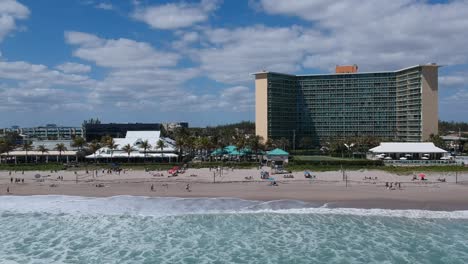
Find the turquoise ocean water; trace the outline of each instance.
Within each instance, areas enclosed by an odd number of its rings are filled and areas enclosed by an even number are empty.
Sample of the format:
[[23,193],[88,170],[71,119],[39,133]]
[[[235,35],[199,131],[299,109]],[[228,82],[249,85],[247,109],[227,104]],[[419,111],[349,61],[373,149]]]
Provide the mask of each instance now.
[[24,197],[0,196],[0,263],[468,263],[468,211],[443,212],[411,210],[353,209],[332,208],[295,201],[282,201],[264,202],[233,199],[201,199],[153,198],[122,196],[106,198],[89,198],[65,196],[28,196]]

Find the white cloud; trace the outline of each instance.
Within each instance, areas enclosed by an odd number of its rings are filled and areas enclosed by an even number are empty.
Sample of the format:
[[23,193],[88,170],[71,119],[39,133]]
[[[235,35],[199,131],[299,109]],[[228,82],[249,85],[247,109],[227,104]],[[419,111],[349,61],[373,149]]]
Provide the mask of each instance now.
[[91,71],[91,66],[77,63],[66,62],[55,67],[57,69],[65,73],[86,73]]
[[222,89],[216,94],[195,94],[187,93],[183,96],[178,98],[178,100],[164,103],[164,108],[167,111],[177,110],[180,105],[184,105],[184,110],[192,112],[217,111],[228,112],[246,112],[254,109],[254,94],[248,87],[242,86],[235,86]]
[[95,8],[106,10],[113,10],[114,8],[112,4],[108,3],[100,3],[96,5]]
[[427,1],[409,0],[381,1],[371,0],[363,0],[358,4],[352,1],[332,1],[320,0],[314,1],[300,0],[296,1],[260,0],[259,3],[267,13],[298,17],[313,22],[310,26],[322,32],[326,37],[334,40],[329,47],[329,51],[319,52],[313,49],[308,50],[309,54],[303,64],[306,68],[318,68],[328,70],[337,64],[358,64],[362,70],[377,70],[394,69],[411,65],[432,62],[437,62],[441,64],[459,64],[468,62],[468,53],[464,52],[468,38],[464,32],[468,25],[468,1],[450,1],[446,3],[431,3]]
[[218,8],[219,4],[219,0],[203,0],[198,4],[186,3],[184,2],[144,7],[138,6],[136,10],[132,15],[134,19],[145,22],[153,28],[158,29],[174,29],[188,27],[198,23],[206,21],[208,18],[210,13]]
[[0,61],[0,79],[5,79],[17,81],[20,81],[24,84],[40,84],[44,86],[49,87],[52,85],[81,85],[91,80],[86,76],[82,75],[70,74],[66,74],[59,71],[49,69],[47,66],[38,64],[32,64],[27,62],[19,61],[10,62],[8,61]]
[[250,74],[260,70],[265,69],[272,71],[289,72],[294,72],[300,70],[300,66],[310,48],[318,51],[327,50],[330,40],[319,32],[302,28],[297,26],[291,27],[279,27],[273,28],[262,26],[253,26],[233,29],[203,29],[201,38],[205,43],[203,49],[196,48],[192,49],[190,54],[200,62],[202,68],[211,79],[226,83],[244,83],[253,80]]
[[468,75],[463,73],[458,73],[460,74],[452,74],[443,76],[439,76],[439,86],[444,87],[457,87],[464,86],[468,87]]
[[93,61],[97,66],[116,68],[154,67],[167,66],[175,66],[180,56],[170,52],[161,52],[154,49],[149,43],[143,42],[139,42],[129,39],[124,38],[116,39],[103,39],[91,34],[81,32],[69,31],[65,33],[65,38],[67,43],[79,46],[74,50],[73,55],[84,60]]
[[173,46],[175,49],[179,49],[183,51],[187,46],[200,40],[200,37],[198,32],[193,31],[191,32],[176,32],[176,36],[178,36],[178,40],[174,41]]
[[89,88],[95,86],[95,81],[84,75],[73,74],[69,74],[54,70],[49,69],[47,66],[39,64],[33,64],[21,61],[0,61],[0,79],[4,85],[0,85],[0,109],[15,109],[15,111],[23,111],[51,109],[57,107],[63,108],[70,104],[86,101],[86,94]]
[[17,28],[16,24],[16,20],[25,19],[29,16],[30,12],[28,8],[14,0],[1,0],[0,3],[0,43],[6,35]]

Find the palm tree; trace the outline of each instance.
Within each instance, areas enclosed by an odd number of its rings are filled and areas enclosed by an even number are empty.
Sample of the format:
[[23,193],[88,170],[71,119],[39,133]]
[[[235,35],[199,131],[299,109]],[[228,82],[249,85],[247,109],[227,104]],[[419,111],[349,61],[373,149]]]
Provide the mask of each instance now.
[[108,135],[104,136],[101,138],[101,144],[104,146],[106,146],[109,142],[110,141],[114,139],[110,136]]
[[235,141],[235,145],[237,149],[237,150],[239,153],[239,161],[241,157],[240,155],[242,150],[245,148],[246,144],[245,136],[244,135],[240,135],[236,137]]
[[74,138],[72,143],[72,147],[76,147],[80,151],[86,146],[86,142],[84,138],[78,136]]
[[129,144],[127,144],[123,146],[122,149],[124,151],[128,154],[128,164],[130,161],[130,156],[131,152],[135,149]]
[[258,153],[261,148],[263,148],[263,146],[261,142],[263,141],[263,137],[258,135],[257,135],[250,138],[249,139],[247,143],[247,145],[255,154],[256,159],[258,159]]
[[112,137],[111,139],[107,141],[106,145],[111,151],[111,163],[112,161],[113,153],[116,148],[117,150],[118,144],[117,145]]
[[176,148],[178,149],[179,155],[177,156],[182,156],[184,154],[184,150],[186,146],[187,137],[185,135],[181,135],[176,138]]
[[200,145],[204,156],[206,156],[209,151],[209,149],[210,149],[212,145],[210,139],[207,137],[202,137],[200,140]]
[[61,160],[62,151],[63,152],[67,150],[67,149],[63,143],[59,143],[55,146],[54,150],[59,151],[59,158],[57,159],[57,163],[59,159]]
[[94,155],[95,163],[97,162],[96,155],[96,153],[101,147],[100,143],[96,140],[95,140],[90,143],[92,144],[89,144],[89,149]]
[[161,150],[161,157],[163,160],[163,150],[165,146],[165,142],[163,140],[159,139],[156,144],[157,148]]
[[27,164],[28,160],[28,151],[32,150],[33,149],[32,144],[31,142],[25,141],[22,146],[22,150],[26,151],[25,152],[25,161]]
[[143,148],[144,152],[144,157],[146,162],[146,158],[147,150],[151,148],[151,144],[149,144],[148,140],[146,140],[142,142],[141,141],[140,148]]
[[44,145],[43,145],[39,145],[37,148],[37,150],[41,152],[41,156],[45,155],[43,154],[49,151],[48,150]]
[[6,159],[6,163],[8,162],[9,154],[13,149],[14,151],[15,146],[14,145],[11,141],[3,139],[0,139],[0,153],[6,153],[7,155]]

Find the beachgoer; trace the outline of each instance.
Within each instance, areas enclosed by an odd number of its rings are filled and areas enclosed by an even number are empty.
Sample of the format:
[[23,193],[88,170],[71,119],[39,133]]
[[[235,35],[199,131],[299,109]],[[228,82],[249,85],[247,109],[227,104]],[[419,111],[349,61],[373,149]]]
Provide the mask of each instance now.
[[190,192],[191,191],[190,188],[190,184],[187,184],[185,190],[186,188],[186,191]]
[[10,192],[9,185],[7,188],[7,193],[9,193]]
[[24,178],[22,178],[22,183],[24,183]]
[[154,185],[152,183],[151,187],[151,191],[154,191]]
[[11,183],[13,183],[13,177],[11,177],[10,180]]
[[389,186],[389,184],[390,183],[386,182],[385,186],[388,190]]

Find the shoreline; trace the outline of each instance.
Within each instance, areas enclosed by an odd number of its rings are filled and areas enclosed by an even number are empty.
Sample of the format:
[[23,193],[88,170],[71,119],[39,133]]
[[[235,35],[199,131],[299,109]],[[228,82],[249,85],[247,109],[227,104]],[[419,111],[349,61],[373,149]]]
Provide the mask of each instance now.
[[220,184],[200,183],[191,183],[191,192],[187,192],[184,188],[185,183],[172,183],[167,186],[160,183],[155,185],[155,191],[150,190],[150,183],[117,183],[105,184],[103,188],[88,184],[65,184],[54,187],[47,185],[29,185],[15,186],[10,194],[1,193],[0,195],[15,196],[57,195],[98,198],[121,196],[149,197],[156,198],[160,197],[183,198],[234,198],[246,200],[263,201],[294,200],[314,204],[318,207],[325,205],[329,208],[385,209],[400,210],[415,210],[448,211],[468,210],[468,196],[465,186],[445,186],[449,188],[431,187],[407,187],[400,190],[386,190],[384,186],[353,186],[349,187],[326,184],[315,184],[311,186],[300,183],[281,183],[277,186],[270,186],[266,183],[224,183]]
[[[254,169],[241,169],[233,171],[225,171],[222,176],[215,178],[217,183],[213,183],[213,172],[206,169],[189,169],[187,172],[176,177],[168,177],[167,172],[128,171],[120,174],[99,172],[97,177],[94,172],[78,171],[67,171],[49,172],[38,180],[35,175],[44,172],[17,172],[10,175],[8,171],[0,171],[0,195],[17,195],[21,196],[40,195],[62,195],[88,197],[108,197],[126,195],[144,197],[216,198],[223,198],[227,197],[260,201],[291,200],[302,201],[315,204],[319,206],[326,204],[331,208],[394,209],[408,210],[413,209],[441,211],[468,210],[468,184],[456,184],[454,175],[444,174],[427,174],[427,181],[412,181],[412,177],[376,171],[360,171],[346,172],[349,182],[342,181],[342,173],[338,171],[330,172],[315,172],[316,180],[305,179],[301,172],[292,173],[294,178],[285,178],[280,175],[273,175],[279,186],[271,186],[271,181],[261,180],[259,176],[260,170]],[[389,190],[385,187],[387,183],[401,182],[402,189]],[[10,183],[12,178],[26,179],[24,183]],[[468,179],[468,175],[459,175],[459,179]],[[190,193],[185,188],[188,183],[190,187]],[[443,177],[447,182],[437,181]],[[247,181],[246,177],[254,177]],[[372,176],[372,180],[364,179]],[[151,192],[151,184],[155,190]],[[9,188],[10,194],[5,191]]]

